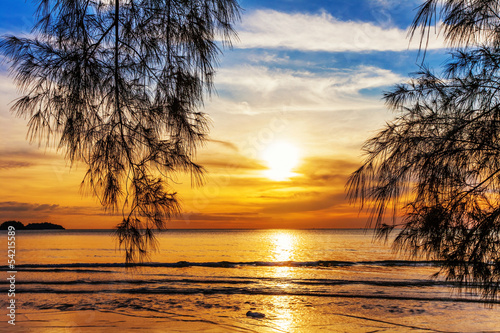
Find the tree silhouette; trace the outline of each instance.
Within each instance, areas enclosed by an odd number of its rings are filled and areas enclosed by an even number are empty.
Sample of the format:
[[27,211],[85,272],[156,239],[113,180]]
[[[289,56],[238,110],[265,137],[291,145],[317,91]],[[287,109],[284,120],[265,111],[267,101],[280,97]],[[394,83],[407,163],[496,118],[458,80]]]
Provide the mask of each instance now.
[[498,297],[500,285],[500,45],[500,7],[498,1],[448,1],[428,0],[420,6],[412,26],[411,35],[420,30],[422,45],[426,45],[432,26],[442,20],[442,31],[452,50],[442,73],[438,74],[423,66],[408,83],[399,85],[384,95],[387,106],[399,113],[398,117],[363,145],[366,157],[362,166],[352,174],[347,184],[348,194],[351,200],[359,202],[371,211],[369,223],[376,226],[379,236],[387,236],[396,226],[400,228],[393,244],[396,249],[417,257],[423,256],[442,261],[441,273],[450,281],[458,282],[459,288],[479,292],[485,301],[495,301]]
[[0,43],[1,51],[11,63],[12,74],[23,95],[13,106],[18,115],[29,118],[29,137],[42,143],[55,144],[64,151],[69,162],[83,161],[89,167],[81,186],[98,198],[103,207],[109,212],[122,211],[123,221],[116,227],[120,246],[125,249],[127,263],[143,259],[149,249],[155,246],[154,229],[162,229],[170,217],[179,212],[179,204],[170,184],[172,174],[177,171],[190,172],[195,182],[201,181],[203,168],[192,160],[196,150],[207,134],[208,119],[200,110],[205,91],[211,92],[214,69],[220,49],[215,39],[220,37],[225,45],[230,45],[233,34],[232,23],[239,18],[239,6],[235,0],[39,0],[36,15],[37,22],[29,37],[4,36]]

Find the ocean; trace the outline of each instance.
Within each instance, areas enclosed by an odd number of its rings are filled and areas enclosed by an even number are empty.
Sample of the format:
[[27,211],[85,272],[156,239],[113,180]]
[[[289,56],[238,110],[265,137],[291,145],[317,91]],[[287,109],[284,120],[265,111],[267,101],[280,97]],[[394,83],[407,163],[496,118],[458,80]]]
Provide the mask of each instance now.
[[[450,282],[431,276],[439,270],[438,263],[430,261],[413,261],[394,253],[388,244],[374,240],[372,232],[363,230],[170,230],[158,234],[159,250],[146,261],[131,268],[124,266],[124,256],[110,230],[46,230],[42,231],[17,231],[15,237],[15,296],[7,296],[10,288],[6,231],[0,233],[0,248],[5,250],[0,304],[2,311],[0,330],[18,332],[328,332],[500,332],[500,304],[490,307],[483,305],[476,295],[458,292]],[[15,325],[9,324],[9,302],[15,298]]]

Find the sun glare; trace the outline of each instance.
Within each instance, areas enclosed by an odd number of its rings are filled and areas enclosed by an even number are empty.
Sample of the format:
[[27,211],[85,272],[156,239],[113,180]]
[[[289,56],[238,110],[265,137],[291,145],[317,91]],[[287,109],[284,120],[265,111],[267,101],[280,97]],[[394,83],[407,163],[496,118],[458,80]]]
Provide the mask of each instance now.
[[275,235],[274,241],[276,256],[276,260],[281,261],[286,261],[290,260],[291,253],[293,250],[294,246],[292,238],[290,234],[284,233],[280,233]]
[[261,156],[266,162],[269,169],[264,172],[267,178],[277,181],[282,181],[291,178],[294,174],[292,171],[297,165],[299,161],[299,153],[297,147],[285,142],[276,142],[267,147]]

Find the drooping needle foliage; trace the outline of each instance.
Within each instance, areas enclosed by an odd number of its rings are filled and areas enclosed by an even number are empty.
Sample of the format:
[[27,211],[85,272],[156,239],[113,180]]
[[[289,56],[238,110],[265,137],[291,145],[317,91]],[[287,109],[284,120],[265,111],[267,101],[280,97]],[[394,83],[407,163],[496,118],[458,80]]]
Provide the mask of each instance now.
[[155,245],[153,230],[164,228],[166,221],[180,210],[179,204],[170,184],[172,174],[177,171],[190,172],[195,180],[199,180],[204,169],[193,161],[194,153],[207,134],[207,118],[200,110],[205,92],[211,92],[214,70],[220,50],[217,39],[229,45],[234,35],[232,23],[239,18],[239,6],[234,0],[39,0],[36,15],[37,23],[28,37],[4,36],[0,44],[1,53],[10,61],[12,74],[23,95],[15,103],[13,107],[17,114],[29,118],[29,135],[32,140],[49,143],[55,142],[70,162],[83,161],[89,168],[81,185],[97,197],[105,210],[123,212],[123,221],[116,227],[120,245],[126,250],[126,262],[142,259],[147,250]]
[[366,142],[364,148],[366,155],[363,165],[351,175],[347,187],[350,198],[361,203],[371,211],[371,219],[380,235],[386,235],[396,226],[400,227],[394,243],[395,248],[416,257],[423,256],[443,262],[441,273],[449,280],[468,290],[478,291],[486,301],[496,301],[500,290],[500,47],[500,6],[498,1],[428,0],[420,6],[411,30],[412,34],[420,30],[424,46],[433,25],[442,21],[441,29],[452,48],[450,56],[441,73],[437,74],[424,66],[408,83],[399,85],[384,95],[387,106],[399,113],[397,117],[375,136]]

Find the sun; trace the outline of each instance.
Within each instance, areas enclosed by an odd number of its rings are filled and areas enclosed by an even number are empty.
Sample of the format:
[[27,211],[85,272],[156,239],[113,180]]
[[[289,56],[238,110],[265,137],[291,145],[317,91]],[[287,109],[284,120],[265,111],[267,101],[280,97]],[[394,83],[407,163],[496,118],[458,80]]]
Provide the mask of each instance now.
[[263,152],[262,157],[269,169],[265,171],[265,175],[270,179],[277,181],[282,181],[287,180],[293,176],[294,176],[293,170],[297,165],[299,161],[299,150],[293,145],[286,142],[275,142],[267,147]]

